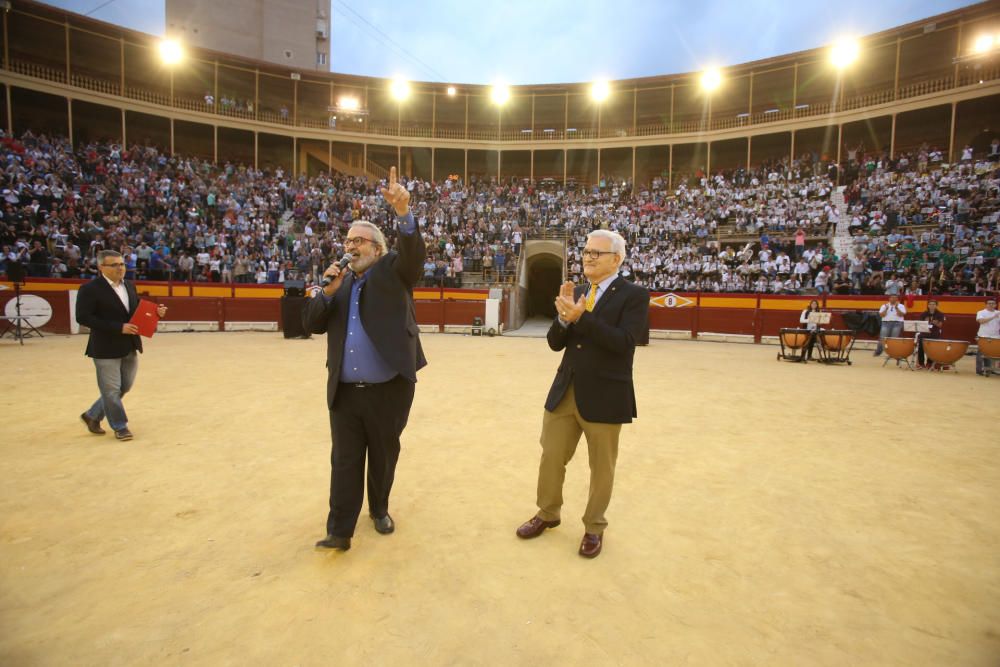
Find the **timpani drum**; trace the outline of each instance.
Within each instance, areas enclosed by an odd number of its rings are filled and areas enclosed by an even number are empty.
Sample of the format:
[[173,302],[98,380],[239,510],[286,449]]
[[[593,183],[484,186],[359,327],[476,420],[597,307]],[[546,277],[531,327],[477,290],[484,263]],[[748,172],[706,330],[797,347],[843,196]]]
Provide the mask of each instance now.
[[977,337],[977,343],[980,354],[985,358],[993,362],[992,366],[984,368],[984,372],[988,375],[996,374],[999,372],[996,368],[997,362],[1000,362],[1000,338],[982,337]]
[[827,330],[818,332],[820,347],[820,361],[827,363],[844,363],[851,365],[849,358],[855,339],[855,333],[850,330]]
[[885,343],[884,347],[887,357],[883,364],[883,368],[890,360],[895,360],[898,366],[900,361],[905,361],[910,370],[914,370],[909,359],[916,349],[916,338],[889,337],[885,339]]
[[969,341],[925,338],[923,341],[924,352],[927,359],[932,364],[932,368],[942,370],[947,367],[951,367],[966,354],[969,346]]
[[782,328],[779,332],[779,340],[781,347],[781,352],[778,353],[777,360],[783,359],[791,361],[806,362],[806,347],[813,333],[806,329]]

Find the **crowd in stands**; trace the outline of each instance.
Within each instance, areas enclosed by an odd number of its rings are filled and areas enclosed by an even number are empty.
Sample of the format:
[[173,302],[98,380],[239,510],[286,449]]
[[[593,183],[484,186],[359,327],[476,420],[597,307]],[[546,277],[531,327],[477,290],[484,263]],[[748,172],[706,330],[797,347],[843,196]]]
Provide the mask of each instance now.
[[[428,248],[424,285],[460,285],[469,274],[486,283],[511,279],[525,239],[548,235],[568,238],[567,270],[571,280],[582,281],[581,251],[588,231],[602,226],[624,235],[630,249],[621,273],[655,291],[750,291],[774,293],[893,293],[982,294],[998,290],[1000,183],[997,142],[977,161],[969,149],[958,164],[944,165],[940,152],[926,146],[894,158],[852,149],[840,175],[846,208],[838,206],[835,196],[838,167],[811,155],[713,175],[698,174],[670,187],[661,177],[638,189],[619,182],[600,187],[566,187],[552,183],[478,181],[406,182]],[[96,253],[103,248],[123,251],[130,277],[141,279],[277,284],[291,277],[316,282],[326,266],[342,255],[347,227],[355,219],[368,219],[385,229],[392,245],[392,221],[375,184],[362,177],[322,174],[308,179],[284,172],[168,155],[151,147],[96,143],[73,148],[65,139],[27,132],[19,138],[1,137],[0,274],[13,262],[24,264],[33,277],[87,277],[96,275]],[[829,242],[839,227],[851,233],[850,250],[839,257]]]
[[835,275],[851,285],[851,290],[875,293],[981,295],[997,292],[1000,286],[1000,141],[995,138],[987,151],[977,160],[970,145],[964,148],[959,162],[948,165],[943,163],[942,151],[925,145],[913,152],[905,152],[893,161],[886,157],[866,156],[860,176],[845,191],[853,247],[849,257],[838,261]]

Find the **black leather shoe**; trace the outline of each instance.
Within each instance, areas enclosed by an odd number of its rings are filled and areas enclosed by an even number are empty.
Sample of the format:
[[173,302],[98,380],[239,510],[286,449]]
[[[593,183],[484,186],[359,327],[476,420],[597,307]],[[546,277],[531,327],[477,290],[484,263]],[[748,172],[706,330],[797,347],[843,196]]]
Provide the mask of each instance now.
[[87,426],[90,433],[100,435],[107,433],[100,425],[100,421],[92,419],[85,413],[81,414],[81,419]]
[[371,517],[374,523],[374,526],[377,532],[384,535],[393,533],[395,528],[394,522],[390,515],[386,514],[384,517],[378,518],[373,516]]
[[351,538],[347,537],[341,537],[328,534],[325,538],[319,541],[315,544],[316,548],[325,549],[334,549],[342,551],[348,551],[351,547]]

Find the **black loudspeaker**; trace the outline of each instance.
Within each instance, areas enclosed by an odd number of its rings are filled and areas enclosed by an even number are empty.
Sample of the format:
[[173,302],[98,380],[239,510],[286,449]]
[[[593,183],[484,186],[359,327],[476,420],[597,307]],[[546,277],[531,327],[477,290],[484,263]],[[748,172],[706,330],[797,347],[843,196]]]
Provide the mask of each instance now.
[[300,280],[286,280],[284,283],[284,295],[290,297],[303,297],[305,294],[305,282]]
[[285,338],[309,338],[303,324],[303,314],[307,301],[306,297],[286,296],[281,298],[281,313],[283,334]]
[[7,264],[6,272],[9,280],[13,283],[22,285],[25,283],[26,271],[24,265],[19,262],[11,262]]

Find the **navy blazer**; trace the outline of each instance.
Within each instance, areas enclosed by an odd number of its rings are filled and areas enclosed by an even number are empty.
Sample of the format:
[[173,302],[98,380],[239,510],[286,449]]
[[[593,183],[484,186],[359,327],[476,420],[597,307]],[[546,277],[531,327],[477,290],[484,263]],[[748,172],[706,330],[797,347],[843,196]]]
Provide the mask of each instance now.
[[[564,327],[558,320],[554,321],[547,334],[548,344],[553,351],[565,351],[545,403],[546,410],[554,411],[572,383],[578,409],[584,420],[600,423],[629,423],[637,414],[632,372],[635,346],[643,338],[648,322],[649,295],[646,289],[619,277],[610,284],[591,312],[584,312],[576,322]],[[573,292],[577,300],[587,292],[587,286],[578,286]]]
[[122,358],[134,351],[143,352],[141,336],[122,333],[122,325],[127,323],[138,307],[139,299],[134,284],[127,280],[123,280],[129,299],[129,309],[125,308],[115,291],[104,277],[100,276],[81,286],[78,292],[76,307],[76,319],[78,323],[89,328],[90,332],[86,353],[90,357],[103,359]]
[[[379,354],[396,373],[412,382],[416,382],[416,372],[427,364],[422,350],[412,294],[413,287],[422,276],[425,247],[421,233],[418,228],[413,234],[398,234],[397,250],[390,251],[374,263],[367,271],[367,281],[361,294],[360,309],[362,325]],[[328,405],[332,409],[339,381],[346,335],[350,296],[354,278],[353,272],[348,271],[341,285],[327,304],[321,293],[310,299],[303,315],[304,328],[312,334],[327,334],[328,351],[327,364],[328,372],[327,395]]]

